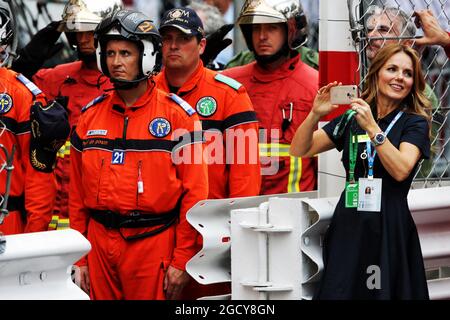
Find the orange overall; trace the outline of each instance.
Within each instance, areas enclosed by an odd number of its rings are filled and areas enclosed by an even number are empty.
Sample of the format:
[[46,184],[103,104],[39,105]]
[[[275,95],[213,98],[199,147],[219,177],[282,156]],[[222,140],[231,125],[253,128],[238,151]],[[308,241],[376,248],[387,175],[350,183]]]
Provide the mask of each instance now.
[[[32,77],[35,84],[44,92],[48,99],[62,99],[66,104],[71,128],[75,127],[78,121],[82,108],[95,98],[99,96],[103,93],[104,89],[112,87],[108,78],[102,75],[99,70],[95,70],[87,68],[86,64],[81,61],[77,61],[56,66],[55,68],[45,69],[40,70]],[[52,221],[49,229],[61,229],[68,228],[69,224],[68,219],[68,203],[70,168],[70,140],[59,150],[57,165],[55,169],[55,173],[57,184],[57,188],[54,211]]]
[[[56,188],[56,181],[53,173],[46,173],[35,170],[31,165],[29,152],[30,146],[30,108],[34,101],[39,101],[46,105],[45,96],[32,84],[28,87],[18,79],[18,74],[5,68],[0,68],[0,126],[6,129],[0,137],[0,142],[10,153],[15,145],[12,176],[8,203],[9,213],[0,227],[0,231],[6,234],[15,234],[25,232],[33,232],[46,231],[51,218],[54,202],[54,196]],[[6,169],[0,173],[0,193],[4,195],[6,180]],[[1,150],[1,157],[5,159],[5,153]]]
[[[192,106],[196,111],[202,123],[206,141],[205,153],[208,157],[209,192],[208,199],[214,199],[251,196],[258,195],[260,190],[260,169],[258,151],[258,123],[249,97],[244,87],[232,79],[224,77],[216,72],[203,67],[201,60],[196,70],[176,93]],[[158,87],[169,93],[169,87],[164,70],[156,77]],[[245,142],[238,136],[241,132],[249,138]],[[234,132],[237,138],[229,133]]]
[[[201,200],[206,199],[208,187],[206,166],[201,155],[203,148],[201,130],[197,115],[190,106],[173,102],[174,98],[159,90],[149,81],[147,90],[132,107],[126,107],[116,92],[101,97],[84,109],[71,139],[71,171],[69,204],[70,226],[85,235],[92,244],[92,249],[86,259],[79,260],[78,265],[88,265],[91,285],[91,299],[164,299],[163,282],[165,272],[169,265],[185,271],[185,264],[195,253],[195,241],[198,233],[186,221],[186,211]],[[154,226],[135,228],[108,228],[94,219],[92,213],[96,210],[101,212],[109,210],[122,215],[138,212],[156,216],[177,208],[179,204],[179,220],[159,234],[135,240],[124,239],[155,230]]]
[[[208,159],[208,167],[209,189],[208,199],[216,199],[251,196],[257,196],[260,191],[261,179],[258,148],[258,123],[249,97],[244,87],[232,79],[204,67],[202,62],[200,61],[195,71],[176,93],[189,103],[197,112],[201,121],[206,141],[205,154]],[[225,294],[230,292],[229,284],[221,284],[204,286],[191,279],[190,283],[183,292],[183,299],[195,299],[205,296]],[[158,86],[166,91],[170,90],[164,69],[156,78]],[[197,246],[199,251],[202,246],[202,238],[199,237]]]

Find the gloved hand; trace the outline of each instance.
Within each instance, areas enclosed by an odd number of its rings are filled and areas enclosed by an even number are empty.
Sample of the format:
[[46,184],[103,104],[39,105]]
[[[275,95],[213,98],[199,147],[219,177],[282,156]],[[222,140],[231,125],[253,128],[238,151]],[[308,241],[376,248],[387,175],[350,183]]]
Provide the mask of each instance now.
[[225,24],[216,31],[210,34],[206,37],[207,43],[206,41],[206,46],[204,52],[201,56],[201,58],[205,66],[208,66],[217,56],[217,55],[232,43],[232,40],[227,38],[225,40],[224,38],[228,33],[228,32],[232,30],[235,24]]
[[12,64],[12,69],[17,72],[24,74],[27,78],[31,78],[42,66],[45,61],[50,58],[58,52],[64,47],[64,44],[60,43],[55,44],[62,33],[57,30],[60,23],[60,21],[53,21],[35,34],[27,45],[18,52],[18,57]]

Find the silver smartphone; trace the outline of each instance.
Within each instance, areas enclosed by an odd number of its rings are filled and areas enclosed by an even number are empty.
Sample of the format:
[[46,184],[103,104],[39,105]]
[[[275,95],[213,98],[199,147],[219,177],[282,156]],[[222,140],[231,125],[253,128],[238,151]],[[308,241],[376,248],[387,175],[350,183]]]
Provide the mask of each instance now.
[[342,86],[336,86],[331,88],[330,91],[330,100],[332,104],[343,105],[350,104],[352,99],[357,98],[358,96],[358,87],[355,85],[344,85]]

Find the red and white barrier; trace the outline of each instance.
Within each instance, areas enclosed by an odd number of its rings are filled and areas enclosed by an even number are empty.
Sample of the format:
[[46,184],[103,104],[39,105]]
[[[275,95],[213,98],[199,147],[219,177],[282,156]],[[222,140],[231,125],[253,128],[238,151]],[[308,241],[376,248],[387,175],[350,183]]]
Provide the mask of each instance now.
[[[319,7],[319,81],[320,87],[328,83],[334,81],[338,81],[344,84],[359,84],[358,63],[359,57],[353,42],[350,29],[349,14],[347,0],[321,0]],[[347,108],[343,107],[327,116],[324,120],[330,120],[343,112]]]

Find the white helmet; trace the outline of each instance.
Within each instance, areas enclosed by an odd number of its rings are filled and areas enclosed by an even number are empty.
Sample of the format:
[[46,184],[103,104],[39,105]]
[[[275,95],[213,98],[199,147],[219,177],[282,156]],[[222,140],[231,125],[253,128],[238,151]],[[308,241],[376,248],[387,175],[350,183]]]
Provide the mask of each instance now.
[[130,10],[120,10],[106,17],[97,27],[94,34],[98,67],[101,72],[108,77],[110,76],[106,62],[106,45],[108,41],[113,39],[126,40],[136,43],[140,51],[139,74],[135,80],[128,81],[112,79],[113,83],[131,84],[140,82],[159,72],[162,65],[162,40],[157,28],[153,24],[152,20],[141,12]]

